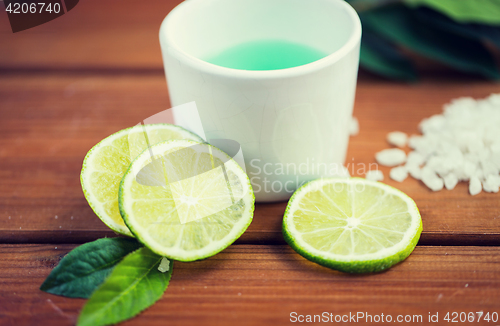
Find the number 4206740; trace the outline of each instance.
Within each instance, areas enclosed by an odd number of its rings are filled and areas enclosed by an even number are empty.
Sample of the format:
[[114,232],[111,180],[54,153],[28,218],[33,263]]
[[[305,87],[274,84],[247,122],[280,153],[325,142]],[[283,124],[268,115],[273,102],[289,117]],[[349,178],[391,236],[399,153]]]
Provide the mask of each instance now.
[[9,3],[7,7],[6,6],[6,11],[12,14],[21,13],[43,13],[41,12],[48,13],[58,13],[61,11],[61,7],[60,3],[29,3],[31,4],[25,3],[17,3]]
[[482,321],[491,322],[495,323],[498,322],[498,312],[491,312],[493,313],[488,312],[484,313],[482,310],[478,312],[467,312],[469,313],[463,312],[448,312],[443,319],[448,322],[455,322],[455,323],[459,322],[463,323],[464,322],[477,322]]

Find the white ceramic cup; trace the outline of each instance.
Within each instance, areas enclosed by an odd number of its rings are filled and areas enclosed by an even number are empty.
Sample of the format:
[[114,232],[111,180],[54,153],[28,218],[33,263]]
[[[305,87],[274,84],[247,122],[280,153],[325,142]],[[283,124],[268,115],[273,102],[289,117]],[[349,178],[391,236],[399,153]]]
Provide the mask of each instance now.
[[[232,139],[241,145],[246,166],[257,200],[262,202],[288,199],[293,191],[304,182],[317,178],[338,175],[345,160],[349,136],[349,125],[352,114],[357,76],[361,30],[359,18],[353,8],[343,0],[188,0],[181,3],[167,15],[160,28],[160,41],[171,102],[173,106],[195,101],[207,140],[214,139]],[[208,63],[204,59],[239,44],[263,39],[279,39],[307,45],[329,54],[324,58],[305,65],[279,70],[255,71],[232,69]],[[174,108],[173,113],[175,122],[189,129],[192,117],[188,111]]]

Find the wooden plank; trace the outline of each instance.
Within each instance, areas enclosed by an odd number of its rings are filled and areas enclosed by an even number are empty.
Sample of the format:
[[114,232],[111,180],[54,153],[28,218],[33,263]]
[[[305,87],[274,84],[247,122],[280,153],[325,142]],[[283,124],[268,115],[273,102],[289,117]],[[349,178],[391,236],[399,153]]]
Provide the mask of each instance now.
[[[346,164],[352,163],[350,170],[355,176],[357,167],[376,162],[373,154],[383,149],[390,147],[385,139],[388,132],[396,130],[405,132],[409,135],[419,134],[418,123],[423,119],[442,112],[442,106],[455,98],[464,97],[483,98],[493,93],[499,93],[498,84],[471,80],[461,76],[442,75],[433,77],[418,84],[408,85],[388,82],[384,83],[360,80],[356,100],[354,115],[358,117],[361,129],[359,136],[351,138]],[[499,244],[498,237],[500,229],[497,222],[500,217],[500,194],[482,193],[473,197],[468,194],[468,183],[460,183],[453,191],[432,192],[420,182],[410,177],[401,184],[389,178],[390,168],[379,166],[384,175],[384,182],[401,190],[414,199],[422,215],[425,233],[422,237],[422,243],[429,244]],[[457,223],[463,224],[458,232]]]
[[181,0],[149,0],[147,5],[130,0],[117,0],[95,1],[81,1],[73,10],[57,19],[31,29],[13,34],[6,14],[0,15],[0,69],[22,69],[33,68],[38,69],[81,70],[94,69],[111,70],[118,68],[162,69],[162,62],[158,37],[160,25],[163,19]]
[[[181,0],[148,0],[148,5],[143,5],[131,0],[81,1],[71,12],[45,24],[18,33],[12,34],[7,15],[0,15],[0,73],[13,72],[52,72],[57,71],[61,72],[84,73],[94,72],[117,73],[127,71],[154,73],[162,73],[163,68],[158,36],[160,25],[164,18]],[[451,72],[450,68],[442,64],[411,53],[407,53],[415,63],[419,71],[432,71]]]
[[[0,241],[23,243],[32,241],[83,242],[114,234],[95,216],[83,197],[79,179],[82,162],[86,152],[103,138],[121,129],[135,125],[147,117],[170,107],[164,76],[137,76],[129,77],[116,76],[95,78],[86,76],[38,77],[13,76],[1,80],[0,101],[0,126],[0,177],[5,178],[0,185]],[[137,83],[132,89],[125,87]]]
[[[201,261],[189,263],[176,262],[170,286],[160,301],[137,318],[130,321],[125,325],[288,325],[292,311],[300,315],[330,313],[334,316],[360,312],[373,315],[391,315],[394,319],[399,315],[422,315],[423,323],[412,324],[428,324],[428,315],[439,313],[440,325],[448,324],[443,319],[447,312],[500,312],[500,249],[492,247],[418,247],[406,261],[383,273],[353,276],[334,271],[306,260],[285,246],[234,245],[214,257]],[[74,245],[0,245],[0,325],[73,325],[85,300],[69,299],[41,292],[38,287],[63,255],[75,246]],[[481,321],[478,325],[493,325]],[[360,324],[370,324],[361,319]]]
[[[72,243],[89,241],[99,237],[113,235],[93,213],[84,199],[79,182],[81,163],[87,151],[101,139],[123,128],[135,125],[145,118],[170,107],[164,77],[159,75],[132,74],[95,76],[91,75],[76,76],[61,74],[41,75],[8,75],[0,79],[0,189],[0,242],[68,242]],[[360,135],[352,137],[346,162],[353,175],[364,175],[358,168],[374,163],[374,153],[388,146],[385,141],[386,133],[396,129],[416,134],[418,122],[423,118],[441,112],[441,105],[453,98],[461,96],[483,97],[498,90],[498,85],[484,81],[445,79],[432,79],[413,85],[374,81],[365,76],[359,82],[355,110],[361,126]],[[395,186],[413,197],[422,213],[424,228],[421,244],[500,244],[500,227],[498,223],[500,208],[499,194],[482,193],[473,197],[467,194],[467,185],[462,184],[452,191],[431,192],[421,183],[410,178],[401,184],[388,179],[389,168],[382,168],[388,184]],[[257,204],[253,223],[239,241],[243,243],[282,243],[281,222],[286,203]]]

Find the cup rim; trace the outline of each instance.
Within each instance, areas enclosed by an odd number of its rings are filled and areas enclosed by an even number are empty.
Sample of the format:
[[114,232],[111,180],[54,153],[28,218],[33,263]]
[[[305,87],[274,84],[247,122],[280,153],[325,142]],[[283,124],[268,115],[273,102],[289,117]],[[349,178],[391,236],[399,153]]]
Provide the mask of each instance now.
[[315,72],[333,64],[338,61],[350,52],[360,42],[362,29],[360,20],[358,15],[351,5],[343,0],[325,0],[338,5],[346,11],[353,23],[353,30],[347,41],[339,49],[320,59],[307,64],[289,68],[272,70],[248,70],[229,68],[213,64],[198,58],[182,50],[176,43],[173,36],[173,28],[167,28],[175,15],[179,14],[184,7],[196,5],[207,0],[185,0],[170,11],[164,19],[161,24],[159,33],[160,45],[163,51],[167,51],[176,59],[198,70],[211,75],[215,75],[228,78],[255,79],[276,79],[293,77]]

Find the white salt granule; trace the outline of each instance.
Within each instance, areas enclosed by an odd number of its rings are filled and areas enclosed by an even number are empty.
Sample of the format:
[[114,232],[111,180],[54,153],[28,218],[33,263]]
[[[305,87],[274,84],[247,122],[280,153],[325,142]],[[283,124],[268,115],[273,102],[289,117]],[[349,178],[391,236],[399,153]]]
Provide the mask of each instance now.
[[486,192],[490,192],[495,193],[499,192],[500,186],[500,176],[491,174],[487,176],[485,181],[483,183],[483,190]]
[[470,178],[469,185],[469,191],[472,196],[476,195],[480,193],[482,189],[482,186],[480,180],[476,177],[474,176]]
[[407,157],[406,166],[413,165],[419,166],[422,165],[425,161],[425,159],[422,155],[417,152],[410,152]]
[[413,135],[409,137],[408,142],[408,146],[413,149],[415,149],[418,147],[419,147],[423,140],[423,137],[419,135]]
[[422,182],[430,189],[433,191],[439,191],[443,189],[444,183],[443,179],[442,179],[432,170],[429,168],[425,167],[422,169],[421,178]]
[[414,179],[419,180],[421,179],[421,170],[419,166],[417,165],[407,165],[405,166],[409,173]]
[[354,136],[358,134],[359,132],[359,123],[356,117],[352,117],[349,126],[349,134],[352,136]]
[[408,176],[408,170],[403,166],[399,166],[401,167],[396,167],[391,169],[390,173],[390,177],[394,180],[400,182],[404,181]]
[[378,170],[371,170],[367,172],[365,177],[367,180],[378,181],[382,181],[384,178],[382,171]]
[[406,154],[403,150],[395,148],[391,148],[393,149],[386,149],[379,152],[375,154],[375,157],[378,163],[382,165],[391,167],[399,165],[405,162],[406,160]]
[[408,138],[407,134],[403,132],[399,131],[394,131],[389,133],[388,133],[386,138],[389,144],[396,146],[401,148],[406,146]]
[[500,150],[498,151],[492,151],[491,160],[492,163],[494,163],[498,170],[499,169],[500,171]]
[[163,257],[158,267],[158,270],[163,273],[169,271],[169,267],[170,263],[168,259],[165,257]]
[[[413,135],[408,138],[408,145],[412,150],[408,155],[404,167],[413,178],[422,180],[424,184],[434,191],[441,190],[444,186],[451,191],[460,181],[469,181],[469,192],[473,195],[480,193],[483,189],[487,192],[500,192],[500,94],[493,94],[484,99],[476,100],[469,98],[463,98],[455,99],[445,105],[442,114],[437,114],[422,120],[418,127],[423,135]],[[383,165],[393,164],[398,160],[383,151],[376,154],[377,161]]]
[[471,161],[465,161],[462,170],[460,171],[461,173],[463,181],[464,180],[468,180],[475,175],[476,171],[477,171],[476,166],[476,164]]
[[446,189],[450,190],[454,189],[458,182],[458,178],[457,177],[454,173],[450,173],[444,177],[444,184],[446,188]]
[[481,171],[484,177],[485,180],[487,176],[492,175],[498,174],[498,169],[494,163],[486,159],[484,161],[480,161],[480,165]]

